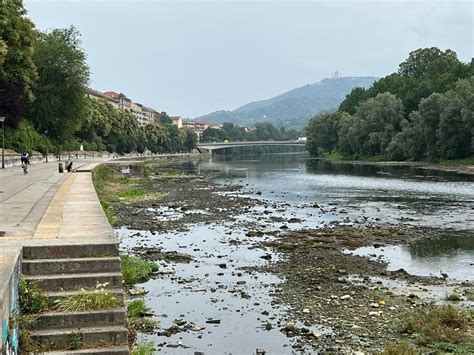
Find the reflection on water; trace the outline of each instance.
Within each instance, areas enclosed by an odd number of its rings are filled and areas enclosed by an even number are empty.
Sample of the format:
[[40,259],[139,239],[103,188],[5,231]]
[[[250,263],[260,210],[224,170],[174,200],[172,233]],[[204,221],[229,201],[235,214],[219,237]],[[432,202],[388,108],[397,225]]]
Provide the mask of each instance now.
[[388,270],[394,271],[403,268],[409,273],[413,275],[442,277],[442,274],[448,274],[448,280],[465,281],[474,281],[474,234],[463,234],[461,235],[447,235],[441,238],[434,240],[420,240],[408,246],[388,246],[380,248],[370,247],[363,247],[347,252],[362,256],[368,256],[372,258],[381,258],[388,262]]

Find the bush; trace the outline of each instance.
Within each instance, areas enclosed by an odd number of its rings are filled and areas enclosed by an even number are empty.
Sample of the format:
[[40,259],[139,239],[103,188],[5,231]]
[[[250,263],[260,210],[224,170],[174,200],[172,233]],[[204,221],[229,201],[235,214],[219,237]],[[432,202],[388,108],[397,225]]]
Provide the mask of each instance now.
[[132,318],[143,317],[144,315],[149,309],[146,305],[144,300],[142,299],[137,299],[128,303],[127,308],[127,313],[129,318]]
[[446,300],[450,301],[454,301],[456,302],[461,301],[461,298],[459,294],[454,292],[454,293],[451,294],[446,297]]
[[407,355],[420,355],[421,353],[420,351],[416,349],[413,345],[408,342],[404,341],[400,341],[402,342],[386,342],[384,346],[384,351],[379,354],[382,355],[402,355],[400,354]]
[[144,282],[148,280],[150,276],[153,272],[158,270],[158,266],[155,262],[146,261],[134,256],[122,255],[121,258],[121,268],[123,279],[126,284],[132,284],[140,282]]

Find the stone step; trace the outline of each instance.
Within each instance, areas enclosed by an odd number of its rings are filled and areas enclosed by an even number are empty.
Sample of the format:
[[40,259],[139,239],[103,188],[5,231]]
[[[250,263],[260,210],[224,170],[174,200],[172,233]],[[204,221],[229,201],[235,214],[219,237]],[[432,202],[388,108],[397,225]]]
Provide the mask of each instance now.
[[84,258],[69,258],[47,259],[41,259],[23,260],[22,267],[22,272],[26,275],[49,275],[60,274],[83,273],[98,273],[120,271],[120,258],[117,256],[113,257],[98,257],[94,258],[90,257]]
[[120,272],[110,272],[108,273],[91,273],[73,274],[51,275],[45,275],[25,276],[25,280],[29,283],[34,283],[41,289],[45,291],[70,291],[79,290],[82,288],[95,288],[99,284],[109,283],[105,288],[117,288],[122,287],[122,276]]
[[28,327],[32,330],[41,330],[62,328],[60,329],[73,328],[75,329],[80,328],[94,327],[111,326],[118,326],[126,324],[126,319],[125,308],[117,308],[105,310],[94,310],[75,312],[50,312],[38,315],[37,320]]
[[50,348],[52,346],[56,349],[69,349],[73,343],[80,348],[81,346],[86,348],[97,347],[103,347],[125,345],[128,343],[128,332],[126,326],[111,326],[107,327],[103,327],[75,329],[60,329],[34,330],[30,332],[30,336],[33,341]]
[[[45,292],[45,295],[53,301],[60,299],[77,294],[79,292],[77,291],[47,291],[49,292]],[[116,298],[122,305],[124,302],[124,293],[122,288],[106,288],[105,290],[109,293],[113,294]]]
[[34,259],[45,259],[68,258],[81,258],[94,257],[119,256],[118,243],[114,241],[109,243],[68,245],[58,245],[36,246],[23,246],[23,259],[29,260]]
[[86,354],[109,355],[126,355],[130,354],[130,350],[129,350],[128,346],[116,346],[114,347],[94,348],[90,349],[86,349],[67,351],[57,351],[41,353],[40,354],[56,355],[81,354]]

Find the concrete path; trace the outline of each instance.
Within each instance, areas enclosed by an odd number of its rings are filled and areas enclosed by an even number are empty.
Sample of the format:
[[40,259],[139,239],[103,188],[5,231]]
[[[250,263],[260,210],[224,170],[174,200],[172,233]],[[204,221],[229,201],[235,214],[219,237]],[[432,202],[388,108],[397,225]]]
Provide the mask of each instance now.
[[[70,174],[58,172],[58,162],[29,165],[28,174],[24,174],[20,167],[0,169],[0,240],[23,239],[34,239],[73,238],[79,235],[83,237],[88,236],[93,230],[96,236],[103,236],[112,232],[98,201],[92,182],[90,173],[76,173]],[[74,169],[98,164],[97,160],[74,160]]]

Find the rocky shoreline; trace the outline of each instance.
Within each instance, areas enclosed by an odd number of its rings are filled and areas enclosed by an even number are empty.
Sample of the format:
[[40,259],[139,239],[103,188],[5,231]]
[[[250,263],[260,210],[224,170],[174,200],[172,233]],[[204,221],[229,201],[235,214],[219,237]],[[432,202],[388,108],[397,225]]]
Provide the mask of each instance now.
[[[154,237],[127,250],[148,260],[157,260],[166,264],[196,263],[200,260],[191,252],[205,247],[205,239],[189,253],[157,247],[152,238],[165,233],[178,235],[191,230],[197,225],[227,225],[226,239],[221,241],[223,258],[214,270],[217,276],[229,267],[228,249],[236,245],[241,245],[258,254],[262,263],[249,265],[238,264],[232,274],[237,280],[244,275],[250,278],[269,273],[278,276],[283,282],[267,285],[265,291],[270,293],[272,309],[262,311],[255,326],[268,331],[277,330],[288,337],[294,350],[352,353],[356,351],[369,352],[382,350],[386,341],[396,341],[407,338],[397,330],[397,325],[405,313],[417,307],[423,307],[434,300],[423,298],[423,291],[436,286],[446,291],[472,292],[473,283],[448,283],[444,275],[425,277],[411,275],[404,270],[388,271],[386,261],[351,254],[350,250],[363,246],[382,248],[387,245],[407,244],[419,239],[441,237],[441,231],[425,228],[383,224],[375,221],[356,222],[349,220],[328,223],[320,228],[300,228],[301,220],[287,212],[290,204],[267,201],[258,198],[259,192],[253,191],[254,197],[241,197],[244,185],[218,184],[205,175],[177,174],[174,169],[163,165],[158,173],[140,182],[142,188],[158,194],[159,198],[144,198],[114,204],[112,208],[116,216],[116,226],[147,231]],[[170,337],[175,331],[192,332],[201,326],[181,319],[169,329],[159,329],[156,334]],[[207,273],[193,280],[183,280],[177,272],[174,280],[211,293],[217,288],[206,286]],[[317,214],[345,212],[341,207],[309,205]],[[249,293],[240,288],[216,285],[232,294],[236,292],[242,298],[251,297]],[[395,281],[419,289],[420,293],[407,293],[393,285]],[[236,229],[245,233],[245,238],[234,237]],[[156,278],[167,277],[157,273]],[[246,281],[238,281],[242,287]]]

